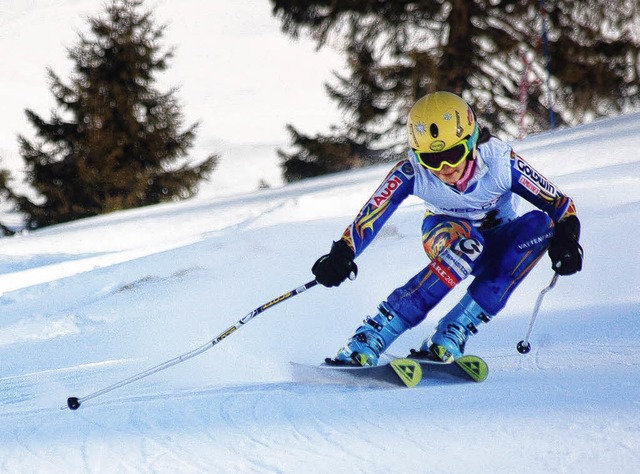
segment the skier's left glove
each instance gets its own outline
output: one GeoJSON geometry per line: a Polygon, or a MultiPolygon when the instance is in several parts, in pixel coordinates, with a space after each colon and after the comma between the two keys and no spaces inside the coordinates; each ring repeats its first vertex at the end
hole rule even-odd
{"type": "Polygon", "coordinates": [[[343,240],[338,240],[332,244],[330,253],[319,258],[312,267],[312,272],[316,277],[316,281],[324,286],[329,287],[339,286],[346,278],[355,279],[358,270],[354,260],[355,256],[354,252],[348,244],[343,240]]]}
{"type": "Polygon", "coordinates": [[[552,263],[552,269],[560,275],[570,275],[582,270],[583,250],[578,242],[580,234],[580,222],[576,216],[572,215],[555,224],[555,232],[549,248],[548,253],[552,263]]]}

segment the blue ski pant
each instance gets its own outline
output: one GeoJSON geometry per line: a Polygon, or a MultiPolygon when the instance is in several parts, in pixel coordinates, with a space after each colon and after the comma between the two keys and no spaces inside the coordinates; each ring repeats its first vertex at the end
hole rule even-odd
{"type": "Polygon", "coordinates": [[[410,327],[414,327],[424,320],[429,312],[461,281],[471,274],[474,278],[467,291],[472,297],[489,315],[494,316],[504,307],[513,291],[536,264],[548,247],[550,239],[553,235],[553,221],[546,213],[534,210],[514,220],[488,230],[479,230],[468,221],[427,212],[422,225],[422,240],[424,249],[431,262],[404,285],[393,291],[386,300],[388,304],[410,327]]]}

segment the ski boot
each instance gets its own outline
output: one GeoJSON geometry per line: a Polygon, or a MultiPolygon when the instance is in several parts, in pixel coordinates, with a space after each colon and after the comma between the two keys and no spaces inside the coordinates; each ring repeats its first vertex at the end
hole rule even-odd
{"type": "Polygon", "coordinates": [[[430,353],[438,359],[446,363],[451,363],[464,354],[465,345],[470,335],[476,334],[480,323],[488,323],[493,316],[486,313],[475,301],[471,296],[467,293],[457,305],[444,317],[439,322],[434,333],[428,338],[423,343],[418,354],[430,353]]]}
{"type": "Polygon", "coordinates": [[[363,325],[358,328],[355,333],[346,346],[339,350],[336,358],[329,361],[332,363],[337,364],[367,366],[376,366],[378,362],[379,357],[393,341],[409,328],[409,325],[400,317],[394,313],[383,303],[378,306],[379,311],[376,316],[366,318],[363,325]]]}

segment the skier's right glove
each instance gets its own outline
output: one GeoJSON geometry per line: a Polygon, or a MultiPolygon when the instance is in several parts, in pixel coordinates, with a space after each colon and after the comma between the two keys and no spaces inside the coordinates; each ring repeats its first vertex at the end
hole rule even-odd
{"type": "Polygon", "coordinates": [[[339,286],[346,278],[355,279],[358,270],[354,260],[355,256],[354,252],[344,240],[338,240],[332,244],[329,254],[320,257],[315,263],[312,268],[312,272],[316,277],[316,281],[322,285],[328,287],[332,287],[339,286]]]}
{"type": "Polygon", "coordinates": [[[572,215],[555,224],[555,233],[548,250],[549,256],[552,262],[552,267],[555,272],[561,275],[570,275],[582,270],[583,250],[578,242],[580,234],[580,222],[576,216],[572,215]]]}

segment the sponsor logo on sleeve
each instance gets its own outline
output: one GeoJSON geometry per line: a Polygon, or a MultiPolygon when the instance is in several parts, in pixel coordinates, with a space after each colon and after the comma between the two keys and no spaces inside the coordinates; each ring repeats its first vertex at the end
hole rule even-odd
{"type": "Polygon", "coordinates": [[[401,177],[394,176],[385,182],[383,187],[375,194],[372,200],[374,205],[378,206],[387,200],[392,195],[393,191],[399,187],[402,183],[401,177]]]}
{"type": "Polygon", "coordinates": [[[538,195],[540,193],[540,189],[527,178],[526,178],[523,174],[518,181],[521,185],[534,195],[538,195]]]}
{"type": "Polygon", "coordinates": [[[415,173],[414,169],[410,162],[405,162],[401,167],[401,171],[408,177],[412,177],[415,173]]]}
{"type": "Polygon", "coordinates": [[[517,170],[529,181],[526,185],[520,179],[519,181],[525,188],[537,195],[540,191],[544,191],[547,194],[554,197],[557,195],[557,191],[554,185],[550,183],[547,179],[540,174],[525,161],[520,157],[516,155],[515,157],[515,165],[517,170]],[[533,186],[539,190],[538,192],[532,191],[531,186],[533,186]]]}

